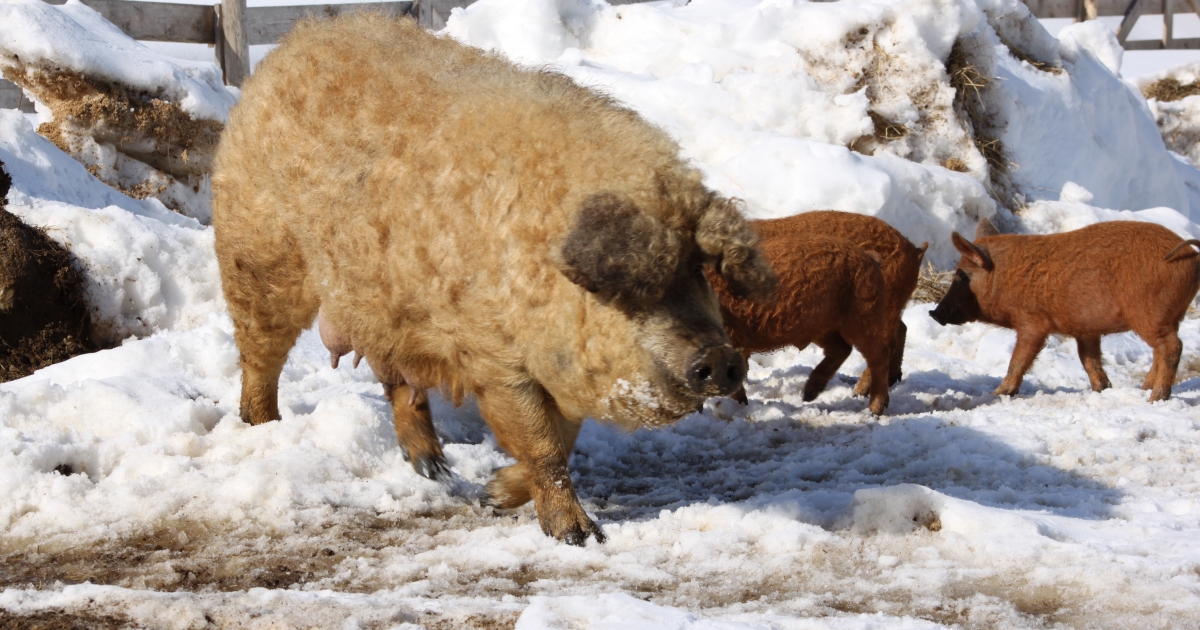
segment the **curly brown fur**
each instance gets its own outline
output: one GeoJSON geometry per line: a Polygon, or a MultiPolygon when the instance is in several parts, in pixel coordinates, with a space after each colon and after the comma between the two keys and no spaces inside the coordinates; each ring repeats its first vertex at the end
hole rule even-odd
{"type": "MultiPolygon", "coordinates": [[[[693,263],[705,263],[694,235],[716,199],[670,138],[631,111],[555,72],[518,68],[503,59],[424,32],[410,21],[358,14],[329,21],[301,21],[247,82],[218,148],[213,187],[216,249],[243,369],[241,416],[252,424],[278,419],[277,379],[295,338],[320,310],[383,379],[398,376],[411,386],[440,387],[456,400],[473,393],[501,446],[516,458],[519,469],[496,477],[488,492],[533,499],[546,532],[576,544],[600,532],[578,505],[566,466],[578,423],[587,416],[632,427],[662,425],[696,409],[706,396],[730,393],[734,388],[695,379],[696,365],[711,361],[714,374],[736,372],[715,297],[693,263]],[[663,296],[650,304],[620,296],[663,296]],[[604,225],[598,217],[614,219],[626,232],[604,225]]],[[[429,420],[419,414],[397,423],[398,433],[423,432],[429,420]]]]}
{"type": "MultiPolygon", "coordinates": [[[[862,353],[871,369],[886,374],[894,328],[885,320],[887,295],[885,283],[877,255],[864,251],[848,240],[836,237],[785,230],[760,230],[763,253],[778,275],[779,283],[775,301],[769,304],[744,300],[731,294],[725,280],[711,273],[709,278],[718,294],[724,323],[732,341],[746,353],[772,351],[789,345],[802,349],[815,342],[826,350],[826,357],[813,371],[804,389],[804,400],[813,400],[824,388],[854,347],[862,353]]],[[[870,410],[880,415],[888,404],[888,385],[884,378],[871,384],[870,410]]],[[[756,229],[761,222],[752,222],[756,229]]]]}
{"type": "MultiPolygon", "coordinates": [[[[884,319],[895,332],[892,342],[888,381],[891,386],[902,379],[902,365],[907,328],[902,320],[903,312],[918,284],[921,264],[927,245],[915,246],[897,230],[878,218],[848,212],[834,211],[812,211],[781,219],[757,221],[752,226],[763,236],[785,233],[800,234],[819,234],[845,238],[864,250],[876,252],[880,257],[887,293],[884,319]]],[[[856,395],[866,395],[870,389],[872,373],[869,367],[863,374],[855,388],[856,395]]]]}
{"type": "Polygon", "coordinates": [[[962,256],[949,290],[930,315],[942,325],[979,321],[1016,330],[1017,340],[1005,379],[995,391],[998,396],[1018,393],[1024,376],[1051,333],[1075,337],[1080,357],[1094,392],[1111,386],[1102,365],[1100,340],[1103,335],[1132,330],[1153,348],[1153,365],[1142,387],[1151,390],[1150,401],[1169,399],[1182,350],[1177,328],[1200,287],[1200,258],[1189,247],[1187,255],[1168,255],[1188,243],[1164,227],[1144,222],[1116,221],[1100,223],[1066,233],[1047,235],[1001,235],[984,219],[973,242],[953,232],[953,243],[962,256]]]}

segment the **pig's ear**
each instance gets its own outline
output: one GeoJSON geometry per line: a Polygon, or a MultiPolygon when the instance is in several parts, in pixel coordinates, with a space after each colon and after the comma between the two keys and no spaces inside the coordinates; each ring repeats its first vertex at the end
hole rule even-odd
{"type": "Polygon", "coordinates": [[[778,285],[778,277],[758,245],[758,237],[748,225],[739,208],[739,202],[731,199],[717,198],[708,208],[698,221],[695,237],[698,246],[704,254],[714,259],[716,271],[726,280],[730,290],[735,296],[765,301],[773,297],[778,285]]]}
{"type": "Polygon", "coordinates": [[[677,233],[643,212],[628,198],[605,192],[588,197],[578,211],[573,225],[552,259],[564,276],[584,289],[608,299],[620,296],[642,304],[661,299],[678,265],[681,247],[677,233]]]}
{"type": "Polygon", "coordinates": [[[974,240],[978,240],[981,238],[1000,234],[999,230],[994,225],[989,219],[984,218],[979,221],[975,234],[974,240]]]}
{"type": "Polygon", "coordinates": [[[986,249],[969,241],[956,232],[952,232],[952,240],[955,247],[962,255],[964,262],[968,262],[973,266],[981,268],[987,271],[991,271],[994,266],[989,254],[986,249]]]}

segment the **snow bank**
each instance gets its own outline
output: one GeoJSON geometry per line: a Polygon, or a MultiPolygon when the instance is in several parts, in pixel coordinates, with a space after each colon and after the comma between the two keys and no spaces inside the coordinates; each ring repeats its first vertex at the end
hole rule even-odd
{"type": "Polygon", "coordinates": [[[9,68],[17,66],[40,66],[49,70],[70,71],[86,76],[132,87],[179,104],[184,111],[194,117],[224,123],[237,95],[224,86],[219,69],[213,64],[180,65],[180,61],[156,54],[144,45],[130,38],[95,11],[77,0],[69,0],[59,7],[36,0],[18,0],[7,4],[0,3],[0,65],[9,68]]]}
{"type": "Polygon", "coordinates": [[[207,321],[211,315],[224,312],[211,229],[168,210],[155,199],[133,200],[98,181],[84,167],[35,132],[25,116],[14,110],[0,110],[0,160],[14,181],[8,196],[8,210],[26,223],[43,228],[52,239],[66,247],[77,260],[84,275],[85,298],[91,311],[95,331],[101,343],[114,343],[131,335],[142,336],[166,329],[187,330],[207,321]]]}
{"type": "Polygon", "coordinates": [[[174,210],[207,223],[211,217],[210,171],[217,140],[236,93],[224,87],[216,64],[171,61],[122,33],[94,10],[75,0],[59,7],[34,0],[25,0],[0,6],[0,71],[23,89],[39,111],[39,131],[90,169],[97,178],[134,197],[155,197],[174,210]]]}
{"type": "Polygon", "coordinates": [[[791,0],[697,0],[684,6],[668,2],[615,6],[591,0],[483,0],[452,14],[446,30],[449,35],[528,64],[552,64],[581,82],[613,94],[671,133],[719,191],[746,199],[753,217],[777,217],[815,209],[840,209],[880,216],[918,243],[929,240],[931,261],[949,267],[957,257],[947,238],[951,229],[970,233],[979,218],[994,216],[998,205],[1017,208],[1039,200],[1057,200],[1068,181],[1089,190],[1097,206],[1133,210],[1164,206],[1189,219],[1200,195],[1164,148],[1141,95],[1115,75],[1120,53],[1111,35],[1095,22],[1066,29],[1060,39],[1052,38],[1017,0],[873,0],[814,3],[791,0]],[[956,90],[946,64],[956,44],[987,85],[956,90]],[[984,119],[969,122],[962,103],[977,88],[984,119]],[[990,132],[1004,149],[992,166],[979,147],[990,132]]]}

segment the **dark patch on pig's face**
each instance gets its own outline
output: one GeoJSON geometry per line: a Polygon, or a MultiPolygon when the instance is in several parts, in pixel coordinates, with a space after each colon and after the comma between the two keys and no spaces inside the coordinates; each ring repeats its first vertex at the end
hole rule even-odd
{"type": "Polygon", "coordinates": [[[756,239],[741,220],[713,223],[706,233],[701,224],[694,234],[667,226],[643,212],[630,200],[614,193],[600,193],[587,198],[556,256],[557,266],[568,279],[595,295],[602,304],[620,311],[631,323],[635,339],[653,364],[653,384],[673,398],[697,405],[708,397],[730,394],[740,386],[746,372],[745,358],[732,347],[721,323],[718,299],[703,274],[705,264],[714,265],[752,285],[751,293],[773,290],[775,275],[755,247],[756,239]]]}
{"type": "Polygon", "coordinates": [[[676,396],[701,402],[706,398],[730,394],[740,386],[746,373],[745,358],[730,346],[730,341],[721,323],[718,299],[703,274],[706,257],[700,251],[693,251],[678,268],[660,302],[635,309],[624,308],[625,312],[635,324],[635,335],[638,342],[649,354],[661,379],[660,385],[672,391],[676,396]]]}
{"type": "Polygon", "coordinates": [[[971,285],[971,274],[966,270],[959,268],[946,294],[938,304],[936,308],[930,312],[930,316],[941,325],[959,325],[978,320],[982,311],[971,285]]]}
{"type": "Polygon", "coordinates": [[[645,213],[629,199],[613,193],[598,193],[587,198],[581,207],[574,224],[566,236],[558,253],[557,260],[560,271],[571,281],[605,301],[616,301],[631,308],[647,307],[662,300],[679,266],[683,245],[677,233],[645,213]]]}

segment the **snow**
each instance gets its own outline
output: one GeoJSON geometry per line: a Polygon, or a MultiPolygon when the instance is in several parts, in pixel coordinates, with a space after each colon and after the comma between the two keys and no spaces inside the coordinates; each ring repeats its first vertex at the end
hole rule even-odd
{"type": "Polygon", "coordinates": [[[971,232],[975,221],[999,211],[989,192],[983,156],[971,146],[966,130],[949,109],[953,93],[943,63],[957,37],[969,41],[977,65],[994,68],[997,79],[985,96],[985,106],[1004,127],[1000,139],[1009,152],[1017,207],[1041,200],[1057,200],[1068,181],[1087,189],[1099,207],[1138,210],[1168,206],[1187,218],[1200,204],[1200,182],[1193,169],[1181,170],[1158,136],[1153,118],[1139,92],[1112,72],[1121,63],[1112,33],[1094,21],[1065,29],[1057,40],[1041,29],[1018,0],[997,0],[979,5],[957,0],[913,0],[813,3],[792,1],[697,0],[679,8],[665,2],[617,6],[583,0],[486,0],[452,12],[447,34],[527,64],[550,64],[583,83],[613,94],[671,133],[719,191],[746,199],[750,216],[767,218],[832,207],[881,217],[917,243],[930,242],[929,260],[950,267],[958,256],[948,242],[949,231],[971,232]],[[848,146],[872,129],[868,108],[920,131],[864,156],[848,146]],[[1039,70],[1013,56],[1004,42],[1066,70],[1057,74],[1039,70]],[[963,161],[969,172],[961,173],[942,168],[950,157],[963,161]],[[865,77],[878,77],[872,100],[863,88],[865,77]]]}
{"type": "Polygon", "coordinates": [[[141,336],[168,329],[186,330],[225,310],[213,249],[213,232],[195,220],[172,212],[155,199],[134,200],[97,181],[84,167],[35,132],[29,119],[15,110],[0,110],[0,160],[14,181],[7,198],[7,210],[28,223],[44,228],[52,239],[70,249],[84,273],[85,295],[101,342],[114,343],[134,335],[141,336]]]}
{"type": "MultiPolygon", "coordinates": [[[[1051,338],[1015,397],[994,396],[1015,343],[1013,332],[981,325],[938,327],[921,304],[909,305],[904,381],[894,386],[888,416],[874,418],[850,391],[865,362],[855,353],[816,401],[806,404],[799,392],[821,353],[815,347],[752,357],[748,407],[722,398],[668,428],[630,432],[592,422],[585,424],[572,460],[573,481],[609,542],[570,548],[543,535],[531,506],[500,514],[477,503],[491,470],[510,463],[470,402],[459,409],[434,396],[433,415],[455,478],[444,485],[419,477],[399,453],[382,389],[365,366],[333,369],[314,329],[303,333],[280,379],[281,421],[251,428],[237,417],[240,371],[212,250],[212,230],[151,200],[133,200],[105,186],[33,130],[27,116],[0,110],[0,160],[13,178],[7,209],[69,247],[85,272],[87,299],[113,347],[58,364],[0,386],[0,609],[17,614],[51,611],[110,616],[150,628],[248,627],[411,628],[516,623],[517,628],[876,629],[1099,627],[1200,628],[1200,318],[1184,319],[1181,381],[1170,400],[1150,405],[1139,385],[1151,364],[1151,349],[1129,332],[1103,339],[1104,362],[1114,388],[1091,393],[1071,339],[1051,338]]],[[[1020,232],[1051,233],[1114,219],[1152,221],[1194,238],[1200,172],[1164,149],[1149,105],[1112,71],[1122,63],[1107,31],[1085,23],[1051,37],[1008,0],[868,0],[815,4],[786,0],[699,0],[614,7],[571,0],[485,0],[453,15],[446,33],[564,73],[610,92],[674,135],[716,189],[745,198],[753,216],[778,216],[821,207],[878,215],[930,247],[934,263],[951,267],[950,229],[971,233],[979,217],[991,216],[1020,232]],[[980,157],[952,112],[944,59],[959,36],[981,43],[973,58],[999,75],[987,98],[1015,163],[1012,181],[1025,203],[1017,215],[993,200],[980,157]],[[871,108],[920,131],[865,156],[846,147],[871,129],[871,108]],[[1002,40],[1065,70],[1051,74],[1011,56],[1002,40]],[[886,68],[874,98],[856,83],[871,63],[886,68]],[[948,157],[964,160],[966,173],[943,167],[948,157]],[[863,28],[871,37],[846,44],[863,28]]],[[[84,19],[79,47],[47,29],[48,55],[118,72],[117,49],[94,47],[108,32],[84,19]]],[[[165,90],[188,81],[166,73],[153,80],[165,90]]]]}
{"type": "Polygon", "coordinates": [[[183,64],[157,55],[144,45],[134,41],[93,10],[77,0],[69,0],[60,7],[34,0],[18,0],[12,3],[0,3],[0,65],[8,65],[13,58],[20,58],[21,62],[77,72],[140,88],[151,94],[164,94],[195,118],[225,121],[236,97],[223,86],[219,69],[210,64],[183,64]]]}

